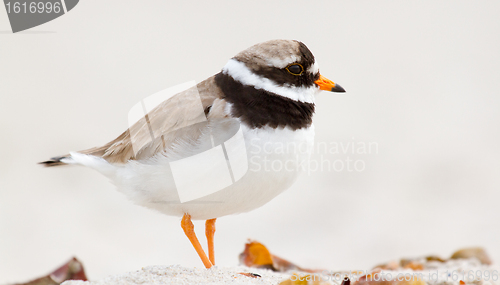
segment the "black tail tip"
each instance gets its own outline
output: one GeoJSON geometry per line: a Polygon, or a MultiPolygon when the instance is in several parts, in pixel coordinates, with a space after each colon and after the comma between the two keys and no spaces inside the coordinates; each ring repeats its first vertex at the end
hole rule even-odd
{"type": "Polygon", "coordinates": [[[57,166],[65,165],[67,164],[61,161],[61,160],[68,157],[64,156],[61,156],[59,157],[54,157],[49,160],[40,162],[37,164],[40,164],[46,167],[50,167],[57,166]]]}

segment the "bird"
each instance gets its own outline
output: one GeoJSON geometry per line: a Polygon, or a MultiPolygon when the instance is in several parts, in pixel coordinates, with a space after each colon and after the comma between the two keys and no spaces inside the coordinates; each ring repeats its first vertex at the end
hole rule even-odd
{"type": "Polygon", "coordinates": [[[168,215],[181,217],[181,227],[207,269],[215,264],[214,236],[216,219],[228,215],[251,211],[265,204],[290,187],[305,168],[314,143],[313,117],[315,109],[315,97],[320,91],[345,92],[344,88],[320,74],[318,65],[312,53],[305,44],[297,40],[277,39],[256,44],[238,53],[227,62],[220,72],[160,102],[148,109],[143,109],[143,115],[117,138],[101,146],[62,155],[39,163],[45,166],[82,165],[94,169],[108,177],[122,193],[135,203],[168,215]],[[196,236],[192,220],[205,220],[205,231],[208,247],[208,256],[196,236]]]}

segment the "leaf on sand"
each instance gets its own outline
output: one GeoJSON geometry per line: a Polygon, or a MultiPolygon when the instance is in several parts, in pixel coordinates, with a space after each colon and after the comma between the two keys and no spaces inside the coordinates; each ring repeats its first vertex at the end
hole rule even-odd
{"type": "Polygon", "coordinates": [[[484,249],[480,247],[475,247],[473,248],[465,248],[457,251],[449,258],[452,259],[459,259],[476,258],[483,264],[490,265],[493,263],[484,249]]]}
{"type": "Polygon", "coordinates": [[[240,254],[240,262],[246,266],[250,267],[259,268],[270,269],[274,271],[281,272],[285,272],[291,270],[296,270],[306,272],[317,272],[320,270],[311,270],[302,268],[284,259],[277,256],[271,254],[269,250],[262,244],[256,241],[250,241],[245,244],[245,250],[240,254]]]}
{"type": "Polygon", "coordinates": [[[25,283],[15,284],[18,285],[58,285],[68,280],[78,280],[87,281],[87,278],[85,274],[83,266],[81,262],[75,258],[72,259],[48,275],[25,283]]]}

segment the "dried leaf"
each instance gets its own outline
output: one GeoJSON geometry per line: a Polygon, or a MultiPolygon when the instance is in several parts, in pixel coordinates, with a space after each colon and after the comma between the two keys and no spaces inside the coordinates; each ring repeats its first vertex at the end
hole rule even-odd
{"type": "Polygon", "coordinates": [[[75,258],[72,259],[48,275],[31,281],[29,282],[17,284],[18,285],[58,285],[68,280],[78,280],[87,281],[87,278],[85,274],[83,266],[81,262],[75,258]]]}
{"type": "Polygon", "coordinates": [[[476,247],[474,248],[467,248],[456,251],[450,258],[451,259],[459,259],[476,258],[483,264],[490,265],[493,263],[484,249],[480,247],[476,247]]]}
{"type": "Polygon", "coordinates": [[[240,255],[240,262],[246,266],[250,267],[270,269],[274,271],[283,272],[292,270],[296,270],[306,272],[317,272],[320,270],[311,270],[302,268],[284,259],[277,256],[271,254],[265,246],[259,242],[255,241],[250,241],[245,244],[245,249],[240,255]]]}
{"type": "Polygon", "coordinates": [[[431,256],[427,256],[425,259],[427,260],[425,261],[431,261],[446,262],[446,260],[441,258],[442,257],[432,255],[431,256]]]}
{"type": "Polygon", "coordinates": [[[250,241],[245,244],[245,249],[240,255],[240,262],[248,267],[265,268],[271,269],[276,271],[273,265],[273,261],[270,253],[268,249],[262,244],[256,241],[250,241]]]}

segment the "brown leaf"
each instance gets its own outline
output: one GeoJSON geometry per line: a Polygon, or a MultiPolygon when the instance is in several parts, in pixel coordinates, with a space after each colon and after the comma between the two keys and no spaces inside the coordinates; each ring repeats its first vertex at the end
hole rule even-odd
{"type": "Polygon", "coordinates": [[[245,249],[240,255],[240,262],[248,267],[265,268],[276,270],[274,269],[273,262],[271,255],[268,249],[262,244],[256,241],[250,241],[245,244],[245,249]]]}
{"type": "Polygon", "coordinates": [[[484,249],[480,247],[475,247],[473,248],[467,248],[456,251],[450,258],[451,259],[459,259],[476,258],[483,264],[490,265],[493,263],[484,249]]]}
{"type": "Polygon", "coordinates": [[[431,256],[427,256],[426,259],[426,261],[431,261],[446,262],[446,260],[441,258],[442,257],[432,255],[431,256]]]}
{"type": "Polygon", "coordinates": [[[84,271],[83,265],[80,261],[73,257],[72,259],[48,275],[25,283],[20,283],[16,285],[58,285],[68,280],[77,280],[88,281],[84,271]]]}
{"type": "Polygon", "coordinates": [[[245,250],[240,254],[240,262],[246,266],[250,267],[270,269],[274,271],[285,272],[291,270],[296,270],[306,272],[316,272],[320,270],[311,270],[302,268],[284,259],[277,256],[271,254],[269,250],[262,244],[256,241],[250,241],[245,244],[245,250]]]}

